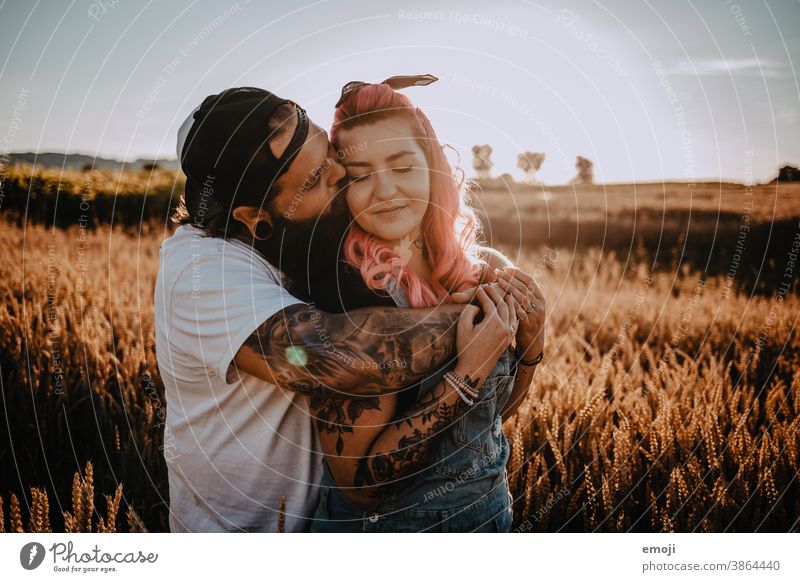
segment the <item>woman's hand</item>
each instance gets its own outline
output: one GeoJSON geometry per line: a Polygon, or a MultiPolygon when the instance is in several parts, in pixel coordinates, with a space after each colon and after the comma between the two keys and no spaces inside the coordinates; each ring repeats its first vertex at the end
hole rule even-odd
{"type": "Polygon", "coordinates": [[[498,275],[498,282],[504,291],[513,295],[517,303],[517,314],[520,322],[516,337],[517,351],[518,356],[527,360],[533,359],[543,352],[545,339],[544,323],[545,319],[545,300],[541,289],[532,276],[519,269],[512,267],[507,267],[498,275]]]}
{"type": "Polygon", "coordinates": [[[462,377],[467,376],[481,384],[489,375],[503,351],[508,348],[517,331],[517,306],[512,295],[504,295],[498,283],[490,283],[478,287],[473,294],[478,305],[467,305],[459,318],[457,328],[457,343],[458,363],[454,372],[462,377]],[[482,314],[482,318],[478,323],[476,319],[482,314]]]}

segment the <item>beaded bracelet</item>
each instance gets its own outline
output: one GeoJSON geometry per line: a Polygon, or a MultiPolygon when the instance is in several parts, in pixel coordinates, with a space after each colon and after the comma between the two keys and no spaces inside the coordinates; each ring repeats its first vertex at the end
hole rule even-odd
{"type": "Polygon", "coordinates": [[[453,372],[451,370],[450,376],[453,381],[457,382],[463,392],[470,396],[477,401],[479,395],[479,391],[470,380],[468,375],[463,378],[461,378],[453,372]]]}
{"type": "Polygon", "coordinates": [[[477,395],[474,391],[465,389],[463,385],[463,381],[457,375],[452,372],[446,372],[443,378],[445,382],[451,386],[465,403],[470,406],[474,405],[477,395]]]}
{"type": "Polygon", "coordinates": [[[476,400],[478,396],[478,391],[473,388],[465,381],[454,374],[451,375],[451,380],[457,383],[461,391],[476,400]]]}

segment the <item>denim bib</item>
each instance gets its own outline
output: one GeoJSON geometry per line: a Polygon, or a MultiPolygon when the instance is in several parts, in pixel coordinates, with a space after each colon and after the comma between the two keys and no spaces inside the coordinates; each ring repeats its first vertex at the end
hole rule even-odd
{"type": "MultiPolygon", "coordinates": [[[[325,462],[320,502],[317,509],[311,531],[369,531],[402,532],[436,531],[440,532],[489,531],[509,532],[511,527],[511,499],[506,479],[505,468],[509,455],[509,445],[503,431],[501,413],[512,391],[516,366],[513,356],[506,349],[480,390],[480,398],[443,433],[436,436],[431,444],[428,457],[415,472],[404,478],[398,489],[388,495],[376,510],[367,512],[351,503],[340,494],[325,462]]],[[[422,382],[420,395],[434,388],[447,370],[441,371],[422,382]]],[[[387,289],[399,307],[407,306],[406,298],[398,287],[389,285],[387,289]]]]}

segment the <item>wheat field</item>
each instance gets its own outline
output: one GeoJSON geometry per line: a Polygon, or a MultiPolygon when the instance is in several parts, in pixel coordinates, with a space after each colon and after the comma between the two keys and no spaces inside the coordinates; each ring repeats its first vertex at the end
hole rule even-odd
{"type": "MultiPolygon", "coordinates": [[[[799,531],[800,503],[798,471],[800,388],[800,342],[795,331],[800,302],[794,288],[752,295],[733,288],[723,274],[704,276],[681,265],[650,272],[649,258],[591,249],[541,249],[511,254],[542,283],[547,300],[547,349],[526,402],[505,427],[512,449],[508,473],[514,499],[514,531],[738,531],[799,531]]],[[[154,355],[153,296],[159,244],[166,232],[154,227],[147,232],[123,232],[103,225],[92,231],[3,224],[3,301],[0,310],[0,375],[4,423],[0,445],[4,470],[0,488],[0,527],[5,531],[166,531],[168,510],[166,471],[161,449],[165,404],[154,355]]]]}

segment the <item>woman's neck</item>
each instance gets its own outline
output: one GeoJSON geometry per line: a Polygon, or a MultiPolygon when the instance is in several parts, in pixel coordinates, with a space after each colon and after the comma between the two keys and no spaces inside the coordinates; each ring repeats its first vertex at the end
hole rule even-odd
{"type": "Polygon", "coordinates": [[[422,249],[414,249],[411,260],[407,264],[408,268],[429,286],[432,286],[432,269],[429,262],[422,249]]]}
{"type": "Polygon", "coordinates": [[[416,232],[395,243],[394,247],[404,262],[406,267],[429,286],[431,286],[432,280],[432,269],[424,251],[423,237],[420,232],[416,232]]]}

